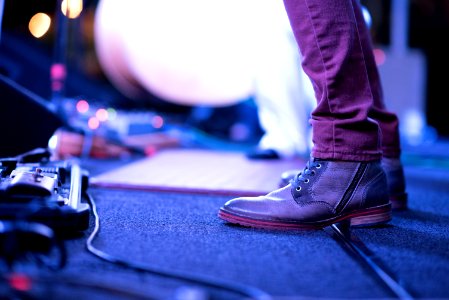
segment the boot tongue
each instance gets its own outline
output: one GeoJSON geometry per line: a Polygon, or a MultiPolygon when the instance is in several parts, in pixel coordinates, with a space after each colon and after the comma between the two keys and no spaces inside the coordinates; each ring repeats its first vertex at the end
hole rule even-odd
{"type": "Polygon", "coordinates": [[[325,161],[326,161],[326,159],[316,158],[312,156],[310,158],[310,162],[325,161]]]}
{"type": "Polygon", "coordinates": [[[311,156],[307,164],[307,167],[310,167],[314,165],[318,162],[326,161],[324,160],[326,159],[316,158],[311,156]]]}

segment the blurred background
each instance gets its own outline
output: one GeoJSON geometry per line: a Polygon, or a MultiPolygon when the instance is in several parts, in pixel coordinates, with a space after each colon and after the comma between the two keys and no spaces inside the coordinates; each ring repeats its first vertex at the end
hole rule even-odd
{"type": "MultiPolygon", "coordinates": [[[[286,60],[279,62],[273,57],[285,57],[297,51],[288,31],[284,40],[276,39],[280,32],[286,33],[284,13],[274,1],[173,1],[152,1],[44,0],[24,1],[0,0],[3,7],[0,42],[0,75],[55,106],[58,114],[85,137],[94,131],[122,145],[125,137],[165,132],[177,126],[204,137],[247,147],[257,146],[264,134],[276,125],[262,111],[270,111],[270,102],[258,100],[269,97],[273,101],[286,95],[301,97],[302,114],[308,115],[313,107],[307,89],[307,82],[300,88],[303,92],[291,93],[292,85],[275,87],[270,92],[257,87],[272,80],[259,74],[273,73],[274,65],[298,66],[286,60]],[[271,60],[273,64],[260,67],[260,62],[271,60]],[[274,24],[279,24],[279,31],[272,30],[274,24]]],[[[446,40],[449,36],[449,0],[363,0],[365,15],[372,34],[375,55],[384,86],[386,106],[400,115],[404,147],[426,145],[449,138],[448,112],[445,107],[449,45],[446,40]]],[[[152,139],[148,142],[126,140],[125,144],[131,151],[136,144],[139,151],[151,152],[153,147],[180,145],[187,140],[178,133],[175,137],[152,139]]],[[[304,145],[308,142],[307,118],[302,116],[298,127],[304,127],[304,145]]],[[[305,154],[308,148],[285,145],[295,150],[284,152],[305,154]]],[[[2,96],[0,106],[11,100],[2,96]]],[[[3,115],[3,125],[11,121],[3,115]]]]}

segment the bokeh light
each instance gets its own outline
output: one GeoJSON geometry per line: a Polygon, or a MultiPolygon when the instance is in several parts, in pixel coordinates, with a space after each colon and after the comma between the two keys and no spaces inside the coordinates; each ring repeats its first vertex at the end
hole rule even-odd
{"type": "Polygon", "coordinates": [[[55,150],[58,144],[58,137],[56,134],[54,135],[49,139],[48,144],[48,148],[52,150],[55,150]]]}
{"type": "Polygon", "coordinates": [[[39,38],[45,35],[48,31],[50,27],[51,23],[51,19],[47,14],[43,13],[37,13],[30,19],[28,27],[30,32],[34,37],[39,38]]]}
{"type": "Polygon", "coordinates": [[[108,120],[108,111],[106,109],[102,108],[98,109],[96,113],[96,117],[100,122],[104,122],[108,120]]]}
{"type": "Polygon", "coordinates": [[[384,64],[386,60],[386,56],[385,51],[379,48],[375,48],[374,50],[373,48],[373,52],[375,60],[377,66],[380,66],[384,64]]]}
{"type": "Polygon", "coordinates": [[[371,14],[367,7],[363,6],[362,7],[362,11],[365,22],[368,28],[370,28],[372,25],[372,19],[371,14]]]}
{"type": "Polygon", "coordinates": [[[14,290],[23,292],[27,292],[31,290],[32,286],[32,280],[27,275],[21,274],[13,274],[8,278],[9,286],[14,290]]]}
{"type": "Polygon", "coordinates": [[[85,100],[79,100],[76,105],[76,108],[78,112],[84,114],[84,113],[88,112],[89,108],[89,103],[85,100]]]}
{"type": "Polygon", "coordinates": [[[108,115],[108,119],[111,121],[116,119],[117,115],[117,111],[113,108],[108,108],[107,111],[108,115]]]}
{"type": "Polygon", "coordinates": [[[83,1],[81,0],[63,0],[61,7],[62,13],[66,16],[71,19],[74,19],[78,17],[81,13],[83,9],[83,1]]]}
{"type": "Polygon", "coordinates": [[[89,129],[93,130],[97,129],[100,125],[100,121],[95,117],[90,117],[88,121],[88,125],[89,129]]]}
{"type": "Polygon", "coordinates": [[[161,128],[162,127],[164,123],[164,119],[161,116],[157,115],[152,118],[152,126],[157,129],[161,128]]]}

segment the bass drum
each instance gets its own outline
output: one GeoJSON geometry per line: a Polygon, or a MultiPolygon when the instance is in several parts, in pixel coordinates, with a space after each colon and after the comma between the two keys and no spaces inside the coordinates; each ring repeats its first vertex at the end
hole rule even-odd
{"type": "Polygon", "coordinates": [[[98,58],[106,75],[114,85],[126,95],[132,97],[138,96],[142,90],[146,90],[170,102],[183,105],[201,105],[222,106],[234,104],[251,96],[254,92],[256,73],[258,63],[257,54],[260,50],[257,41],[261,37],[257,33],[262,23],[271,22],[263,19],[259,9],[263,0],[228,0],[224,1],[204,0],[130,0],[126,1],[116,0],[101,0],[98,5],[95,18],[95,44],[98,58]]]}

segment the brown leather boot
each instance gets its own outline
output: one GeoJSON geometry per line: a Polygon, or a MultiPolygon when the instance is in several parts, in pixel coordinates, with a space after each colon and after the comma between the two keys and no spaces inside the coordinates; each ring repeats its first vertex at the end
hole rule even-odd
{"type": "MultiPolygon", "coordinates": [[[[384,157],[381,161],[381,164],[386,174],[387,181],[388,185],[388,192],[390,201],[392,205],[392,210],[403,210],[407,209],[408,205],[408,195],[406,192],[405,176],[404,175],[403,166],[399,158],[388,158],[384,157]]],[[[279,183],[279,187],[283,187],[290,183],[290,181],[301,171],[297,169],[295,170],[290,170],[286,171],[281,174],[281,178],[279,183]]]]}
{"type": "Polygon", "coordinates": [[[319,229],[348,219],[353,226],[382,224],[391,220],[391,205],[388,195],[388,187],[385,173],[379,161],[371,162],[352,162],[323,160],[311,158],[304,170],[294,177],[289,184],[264,196],[254,197],[243,197],[230,200],[219,210],[219,217],[228,222],[257,228],[276,229],[319,229]]]}

